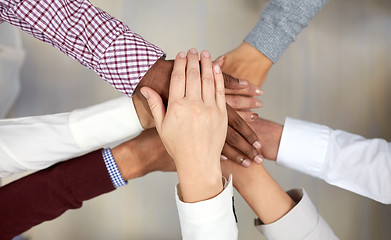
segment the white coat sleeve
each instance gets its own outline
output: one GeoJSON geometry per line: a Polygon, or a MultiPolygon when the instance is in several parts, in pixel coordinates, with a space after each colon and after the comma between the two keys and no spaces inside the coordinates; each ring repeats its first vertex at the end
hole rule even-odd
{"type": "Polygon", "coordinates": [[[386,204],[391,204],[391,143],[381,139],[366,139],[360,136],[339,130],[333,130],[326,126],[316,124],[294,119],[287,118],[285,122],[277,158],[277,164],[294,169],[309,175],[320,178],[331,184],[367,197],[386,204]]]}
{"type": "Polygon", "coordinates": [[[233,211],[233,192],[232,177],[231,175],[224,189],[218,196],[211,199],[195,203],[186,203],[181,200],[181,195],[179,185],[176,186],[176,200],[180,223],[181,227],[182,237],[185,240],[233,240],[238,238],[238,231],[236,223],[236,219],[233,211]]]}
{"type": "Polygon", "coordinates": [[[125,96],[86,108],[75,110],[69,113],[65,113],[50,115],[0,120],[0,176],[3,177],[15,173],[22,172],[28,170],[37,170],[46,168],[58,162],[79,156],[108,145],[112,143],[125,140],[138,135],[143,129],[139,122],[138,117],[131,99],[125,96]]]}
{"type": "Polygon", "coordinates": [[[338,239],[333,232],[327,223],[319,214],[304,189],[294,189],[287,192],[290,197],[297,203],[293,209],[284,216],[275,222],[265,225],[259,225],[255,227],[268,239],[273,240],[329,240],[338,239]]]}

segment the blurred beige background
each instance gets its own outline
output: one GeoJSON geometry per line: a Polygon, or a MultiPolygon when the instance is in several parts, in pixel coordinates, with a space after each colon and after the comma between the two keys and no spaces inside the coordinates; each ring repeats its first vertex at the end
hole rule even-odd
{"type": "MultiPolygon", "coordinates": [[[[265,105],[259,112],[262,117],[283,123],[286,116],[317,122],[365,136],[369,138],[380,137],[391,141],[391,106],[391,44],[391,2],[387,0],[352,0],[336,1],[331,0],[291,46],[271,71],[264,87],[265,94],[261,99],[265,105]]],[[[261,12],[267,1],[261,0],[110,0],[92,0],[94,4],[122,20],[148,40],[163,48],[171,59],[179,51],[195,47],[200,50],[209,49],[215,58],[237,46],[257,21],[261,12]]],[[[85,203],[81,209],[69,211],[57,219],[37,226],[25,234],[34,240],[97,239],[180,239],[180,230],[174,198],[174,186],[177,182],[176,174],[153,173],[141,179],[129,182],[128,186],[85,203]]],[[[53,48],[40,42],[27,34],[23,34],[23,44],[27,53],[21,76],[22,84],[21,94],[9,117],[16,117],[63,112],[91,105],[120,95],[93,72],[53,48]]],[[[266,162],[268,169],[284,189],[304,187],[322,215],[341,239],[391,239],[391,206],[387,206],[334,187],[316,179],[277,166],[273,163],[266,162]]],[[[264,239],[253,226],[254,213],[237,194],[236,205],[239,222],[240,239],[264,239]]]]}

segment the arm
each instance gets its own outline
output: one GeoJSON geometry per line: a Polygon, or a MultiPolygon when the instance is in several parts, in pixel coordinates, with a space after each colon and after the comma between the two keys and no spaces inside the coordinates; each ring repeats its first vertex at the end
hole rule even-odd
{"type": "Polygon", "coordinates": [[[3,176],[28,170],[40,170],[52,165],[60,161],[79,156],[103,147],[115,142],[120,142],[138,135],[143,129],[141,125],[145,125],[146,119],[143,115],[143,105],[139,103],[135,96],[133,100],[126,97],[122,97],[93,106],[87,108],[75,110],[69,113],[13,119],[8,119],[0,120],[0,154],[2,161],[0,161],[0,175],[3,176]]]}
{"type": "Polygon", "coordinates": [[[187,55],[182,52],[177,55],[172,73],[167,111],[164,106],[162,100],[156,92],[149,88],[142,88],[141,92],[146,98],[156,123],[156,127],[168,152],[172,157],[176,166],[179,182],[177,193],[177,200],[183,239],[237,239],[237,231],[231,203],[232,192],[232,184],[223,191],[222,175],[219,160],[225,137],[227,125],[227,113],[224,92],[223,76],[218,65],[212,71],[212,62],[207,51],[201,52],[201,75],[198,59],[198,52],[192,48],[187,55]]]}
{"type": "Polygon", "coordinates": [[[322,179],[331,184],[386,204],[391,204],[391,191],[390,187],[391,181],[391,143],[383,139],[366,139],[360,136],[339,130],[333,130],[325,126],[298,120],[287,118],[285,122],[276,163],[280,165],[285,166],[322,179]]]}
{"type": "Polygon", "coordinates": [[[11,0],[0,3],[0,22],[6,21],[18,27],[42,41],[50,44],[69,56],[80,62],[84,66],[91,69],[122,93],[132,96],[134,90],[139,82],[155,62],[164,55],[162,50],[145,40],[123,23],[102,10],[92,5],[88,0],[68,1],[62,0],[58,1],[48,0],[37,1],[31,0],[25,0],[21,1],[11,0]]]}
{"type": "Polygon", "coordinates": [[[246,79],[257,85],[262,85],[266,78],[267,74],[274,62],[275,64],[291,43],[294,42],[298,34],[307,26],[309,22],[320,10],[324,6],[328,0],[270,0],[263,12],[259,20],[255,26],[246,37],[243,43],[236,48],[225,55],[223,69],[227,73],[239,78],[246,79]]]}
{"type": "Polygon", "coordinates": [[[267,120],[261,119],[250,120],[248,114],[244,114],[243,116],[258,135],[263,146],[262,153],[267,159],[276,160],[278,164],[324,180],[330,184],[334,185],[386,204],[391,204],[391,191],[389,187],[391,176],[391,144],[383,139],[366,139],[360,136],[339,130],[333,130],[326,126],[298,120],[287,118],[284,126],[267,120]]]}
{"type": "MultiPolygon", "coordinates": [[[[90,199],[112,191],[115,189],[108,173],[102,154],[101,149],[86,155],[63,162],[25,177],[0,188],[0,223],[0,239],[10,239],[15,236],[42,222],[54,219],[61,215],[67,210],[80,208],[83,202],[90,199]]],[[[123,178],[127,181],[144,175],[153,171],[171,171],[175,170],[174,163],[167,153],[161,142],[156,130],[147,130],[138,137],[122,144],[112,150],[113,156],[123,178]],[[150,145],[154,145],[154,154],[147,154],[150,150],[150,145]]]]}
{"type": "MultiPolygon", "coordinates": [[[[121,22],[103,11],[95,7],[88,0],[74,1],[37,1],[26,0],[22,1],[11,1],[0,5],[0,21],[7,21],[21,28],[39,39],[52,45],[78,61],[83,65],[93,70],[122,93],[132,96],[137,85],[142,80],[139,88],[146,86],[153,88],[167,100],[168,94],[169,78],[172,68],[172,62],[161,59],[163,52],[157,47],[147,42],[121,22]]],[[[256,147],[256,136],[232,108],[228,107],[230,124],[233,134],[228,135],[227,145],[233,145],[240,151],[247,154],[249,164],[258,154],[256,147]]],[[[232,81],[232,77],[226,76],[227,82],[232,81]]]]}
{"type": "Polygon", "coordinates": [[[269,239],[337,239],[333,232],[328,225],[318,213],[308,197],[303,190],[291,190],[286,194],[282,189],[267,172],[263,166],[258,166],[254,165],[247,169],[240,168],[228,161],[223,161],[222,166],[224,177],[232,174],[235,179],[235,187],[260,219],[256,220],[257,229],[269,239]]]}

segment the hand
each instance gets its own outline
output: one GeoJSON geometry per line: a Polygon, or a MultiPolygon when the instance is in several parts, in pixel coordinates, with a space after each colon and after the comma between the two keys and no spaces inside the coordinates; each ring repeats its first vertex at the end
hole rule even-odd
{"type": "Polygon", "coordinates": [[[262,165],[253,165],[248,168],[243,168],[229,161],[222,161],[221,164],[223,175],[227,178],[231,173],[233,176],[233,182],[235,187],[264,224],[269,224],[278,220],[291,210],[296,204],[284,191],[270,175],[262,165]]]}
{"type": "Polygon", "coordinates": [[[158,171],[168,172],[171,171],[176,171],[174,162],[166,150],[155,128],[143,131],[138,137],[123,143],[111,150],[116,163],[122,176],[126,181],[135,178],[141,177],[151,172],[158,171]]]}
{"type": "MultiPolygon", "coordinates": [[[[238,163],[246,167],[250,165],[252,160],[253,160],[261,164],[263,157],[257,155],[260,150],[260,145],[257,141],[257,136],[239,115],[231,107],[227,106],[228,117],[230,129],[226,141],[227,143],[223,150],[223,154],[229,157],[238,163]],[[236,154],[237,151],[245,158],[234,158],[233,154],[236,154]]],[[[161,97],[164,104],[166,104],[169,94],[170,78],[173,68],[173,61],[159,59],[150,69],[136,88],[133,98],[136,109],[140,119],[141,124],[145,129],[154,127],[154,122],[148,106],[147,102],[140,92],[140,89],[145,86],[150,88],[157,92],[161,97]]],[[[234,90],[240,91],[244,94],[246,91],[254,95],[255,89],[249,85],[247,81],[234,78],[227,74],[223,73],[225,87],[234,90]]]]}
{"type": "Polygon", "coordinates": [[[267,120],[258,117],[258,115],[250,111],[245,112],[241,111],[239,114],[247,123],[253,130],[257,135],[259,140],[262,145],[261,154],[267,159],[272,160],[276,160],[279,148],[281,138],[283,129],[283,126],[277,123],[267,120]]]}
{"type": "Polygon", "coordinates": [[[223,71],[237,78],[249,80],[253,84],[258,86],[262,86],[266,79],[268,72],[273,64],[274,63],[270,60],[257,49],[247,42],[244,42],[236,48],[224,55],[216,59],[215,63],[222,66],[223,71]]]}
{"type": "Polygon", "coordinates": [[[223,74],[217,65],[212,71],[212,63],[209,53],[205,51],[201,53],[201,76],[198,55],[196,49],[192,49],[186,54],[182,52],[177,55],[172,73],[167,112],[158,93],[147,87],[142,88],[141,92],[147,100],[156,124],[157,130],[168,152],[174,160],[177,169],[183,200],[187,202],[201,201],[218,195],[223,190],[219,158],[226,137],[227,121],[227,111],[226,107],[223,74]]]}

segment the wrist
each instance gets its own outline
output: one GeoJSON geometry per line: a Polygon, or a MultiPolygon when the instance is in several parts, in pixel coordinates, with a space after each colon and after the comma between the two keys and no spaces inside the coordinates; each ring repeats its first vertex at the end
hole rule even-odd
{"type": "Polygon", "coordinates": [[[115,161],[123,179],[126,181],[145,175],[146,174],[142,172],[144,168],[139,164],[132,164],[128,162],[138,158],[138,156],[136,152],[137,146],[133,146],[133,142],[132,141],[128,141],[128,142],[120,144],[120,145],[112,149],[112,154],[115,161]]]}
{"type": "Polygon", "coordinates": [[[140,94],[139,89],[145,86],[150,88],[156,91],[162,98],[164,104],[166,104],[168,99],[169,93],[169,88],[174,62],[171,60],[167,60],[160,58],[154,63],[144,76],[140,82],[137,87],[136,92],[140,94]]]}
{"type": "Polygon", "coordinates": [[[188,202],[196,202],[206,200],[214,197],[218,195],[223,189],[222,174],[221,169],[219,164],[205,166],[201,165],[203,164],[191,165],[190,164],[185,166],[177,165],[177,171],[179,182],[180,188],[182,193],[183,201],[188,202]]]}
{"type": "Polygon", "coordinates": [[[261,52],[250,44],[245,41],[236,48],[230,52],[226,54],[224,60],[223,71],[235,77],[248,80],[251,83],[259,86],[263,84],[266,79],[268,73],[273,64],[273,62],[269,59],[261,52]]]}
{"type": "Polygon", "coordinates": [[[164,104],[167,104],[169,92],[169,85],[171,77],[173,66],[173,61],[164,60],[163,58],[159,58],[152,66],[144,76],[138,85],[134,93],[133,98],[134,103],[136,111],[138,115],[140,122],[144,129],[153,128],[155,125],[148,103],[143,95],[141,94],[140,89],[145,86],[146,86],[156,91],[161,97],[164,104]]]}
{"type": "Polygon", "coordinates": [[[249,126],[253,129],[262,145],[261,154],[267,159],[275,161],[277,157],[281,139],[283,130],[283,126],[277,123],[267,120],[260,118],[258,118],[253,121],[248,122],[249,126]]]}
{"type": "Polygon", "coordinates": [[[149,129],[155,127],[155,122],[152,116],[148,110],[146,110],[150,108],[143,103],[143,98],[140,98],[140,94],[135,93],[132,98],[135,110],[137,114],[139,121],[141,125],[144,129],[149,129]]]}

